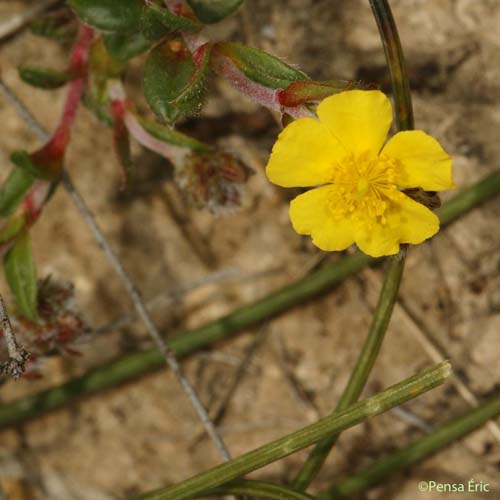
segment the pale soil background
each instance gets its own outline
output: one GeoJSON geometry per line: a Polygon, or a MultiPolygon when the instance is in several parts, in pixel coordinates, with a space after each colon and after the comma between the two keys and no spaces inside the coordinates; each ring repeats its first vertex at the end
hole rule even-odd
{"type": "MultiPolygon", "coordinates": [[[[80,112],[66,165],[146,299],[193,282],[216,269],[238,268],[240,275],[229,284],[206,286],[178,300],[173,307],[156,308],[153,316],[165,334],[203,323],[299,277],[322,256],[289,227],[286,199],[293,194],[269,185],[262,171],[278,128],[271,116],[234,92],[224,81],[214,82],[202,118],[186,124],[185,129],[238,153],[257,171],[250,181],[244,208],[239,213],[220,218],[180,206],[176,219],[164,200],[172,195],[168,165],[136,149],[141,182],[129,195],[119,193],[119,171],[111,146],[111,134],[84,109],[80,112]],[[179,227],[189,227],[189,240],[179,227]]],[[[7,499],[93,500],[118,499],[175,482],[220,462],[209,440],[199,438],[202,427],[171,373],[164,370],[0,434],[0,484],[7,499]]],[[[244,356],[260,331],[255,353],[220,425],[232,455],[237,455],[309,423],[331,411],[343,389],[368,328],[381,277],[381,269],[364,271],[331,293],[213,349],[192,357],[184,366],[212,412],[221,404],[244,356]]],[[[401,296],[384,345],[365,393],[369,394],[409,376],[432,362],[416,336],[424,330],[447,354],[455,369],[480,400],[500,386],[500,202],[499,198],[478,209],[409,255],[401,296]]],[[[500,1],[439,0],[392,1],[412,79],[416,125],[436,136],[455,159],[455,181],[460,186],[469,185],[500,166],[500,1]]],[[[247,41],[302,67],[313,79],[359,78],[389,86],[379,35],[366,0],[248,0],[244,10],[211,30],[217,38],[247,41]]],[[[56,195],[33,232],[38,272],[74,282],[81,311],[91,325],[98,326],[130,310],[131,306],[121,286],[62,188],[56,195]]],[[[418,493],[419,480],[459,483],[473,479],[490,483],[493,491],[483,498],[500,499],[500,445],[486,427],[369,493],[364,498],[383,500],[482,498],[480,494],[418,493]]],[[[422,435],[423,431],[393,411],[346,432],[314,485],[318,489],[422,435]]],[[[61,382],[127,350],[149,347],[150,341],[139,322],[122,330],[93,337],[80,348],[84,356],[46,360],[43,380],[10,383],[1,387],[0,398],[4,402],[61,382]]],[[[27,62],[63,68],[65,51],[24,31],[1,45],[0,68],[3,76],[48,128],[55,126],[65,91],[46,92],[32,89],[18,80],[15,65],[27,62]]],[[[404,406],[432,428],[467,409],[467,404],[450,383],[404,406]]],[[[8,157],[14,149],[36,147],[38,142],[5,101],[0,99],[0,176],[4,179],[10,167],[8,157]]],[[[289,480],[307,455],[304,451],[258,472],[255,476],[276,482],[289,480]]],[[[24,9],[30,2],[0,0],[0,21],[24,9]]],[[[139,86],[141,65],[139,60],[127,81],[132,88],[139,86]]]]}

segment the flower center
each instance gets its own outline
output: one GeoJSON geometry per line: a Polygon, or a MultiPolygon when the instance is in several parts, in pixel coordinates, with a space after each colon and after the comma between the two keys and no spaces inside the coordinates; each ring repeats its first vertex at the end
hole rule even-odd
{"type": "Polygon", "coordinates": [[[374,157],[367,152],[358,156],[350,155],[334,166],[332,182],[336,188],[330,204],[334,216],[343,217],[348,215],[357,220],[364,221],[377,219],[384,224],[384,214],[388,206],[388,202],[396,196],[398,191],[395,182],[395,174],[396,168],[395,161],[383,156],[374,157]]]}

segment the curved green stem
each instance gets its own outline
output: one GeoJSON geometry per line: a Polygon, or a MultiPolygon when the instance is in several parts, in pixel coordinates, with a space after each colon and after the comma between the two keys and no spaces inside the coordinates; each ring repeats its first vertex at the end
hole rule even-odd
{"type": "Polygon", "coordinates": [[[414,128],[413,110],[409,82],[405,65],[403,52],[397,29],[389,4],[387,0],[369,0],[372,11],[376,21],[384,49],[387,64],[390,72],[395,109],[396,124],[398,130],[409,130],[414,128]]]}
{"type": "MultiPolygon", "coordinates": [[[[370,330],[349,381],[335,410],[343,410],[358,400],[364,388],[376,360],[389,323],[394,305],[396,301],[404,267],[404,259],[400,256],[391,258],[388,264],[384,279],[384,283],[381,292],[370,330]]],[[[303,492],[318,474],[340,434],[335,434],[319,442],[312,451],[292,483],[292,488],[303,492]]]]}
{"type": "MultiPolygon", "coordinates": [[[[347,407],[358,399],[367,381],[378,354],[388,326],[396,300],[404,268],[406,253],[403,249],[398,256],[390,260],[385,274],[384,281],[370,330],[349,381],[337,406],[339,410],[347,407]]],[[[405,67],[403,54],[396,26],[387,0],[369,0],[378,27],[391,77],[395,106],[396,121],[398,130],[407,130],[413,128],[413,112],[409,84],[405,67]]],[[[337,440],[339,435],[332,435],[316,445],[292,483],[293,488],[304,492],[312,481],[316,477],[337,440]]]]}
{"type": "Polygon", "coordinates": [[[199,496],[204,492],[220,486],[276,461],[286,457],[317,442],[326,436],[337,433],[351,427],[373,416],[380,414],[413,398],[443,383],[449,375],[451,370],[449,362],[444,362],[413,376],[369,398],[354,404],[345,410],[335,412],[313,424],[237,457],[170,487],[141,495],[137,500],[184,500],[199,496]]]}
{"type": "MultiPolygon", "coordinates": [[[[288,285],[253,303],[237,309],[228,315],[200,327],[184,332],[173,338],[170,345],[178,357],[184,357],[204,348],[210,347],[216,342],[231,338],[244,329],[266,320],[333,288],[368,265],[377,261],[363,254],[357,253],[330,264],[306,277],[288,285]]],[[[155,348],[146,351],[129,354],[93,369],[83,375],[58,386],[0,405],[0,427],[21,423],[27,419],[71,403],[84,396],[89,396],[132,380],[147,373],[163,368],[164,364],[163,358],[155,348]]],[[[450,224],[483,203],[500,194],[500,171],[496,171],[475,184],[461,191],[437,211],[443,227],[450,224]]]]}
{"type": "Polygon", "coordinates": [[[417,440],[406,448],[399,450],[375,463],[357,474],[345,479],[331,489],[319,496],[323,499],[346,499],[363,492],[372,486],[382,482],[390,476],[426,458],[485,424],[490,419],[500,415],[500,394],[476,408],[471,410],[445,424],[431,433],[417,440]]]}

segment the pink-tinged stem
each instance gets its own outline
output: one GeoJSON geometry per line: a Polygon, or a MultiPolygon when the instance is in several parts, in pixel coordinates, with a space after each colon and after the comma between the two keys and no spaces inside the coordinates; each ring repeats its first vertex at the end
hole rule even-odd
{"type": "MultiPolygon", "coordinates": [[[[138,142],[146,148],[155,152],[168,159],[174,164],[178,164],[187,153],[186,149],[170,145],[157,139],[148,133],[141,125],[133,113],[128,110],[126,110],[124,114],[124,122],[131,136],[135,138],[138,142]]],[[[116,106],[115,101],[114,104],[116,106]]]]}
{"type": "Polygon", "coordinates": [[[86,78],[90,46],[93,39],[93,30],[89,27],[83,24],[80,29],[78,38],[72,50],[70,58],[70,66],[76,77],[76,75],[82,78],[86,78]]]}
{"type": "Polygon", "coordinates": [[[51,184],[49,182],[42,180],[38,180],[33,185],[31,189],[22,201],[22,208],[26,218],[26,222],[28,226],[34,224],[39,217],[51,188],[51,184]]]}
{"type": "Polygon", "coordinates": [[[52,151],[56,157],[62,157],[68,143],[71,129],[74,123],[83,92],[85,79],[86,79],[90,46],[93,38],[93,30],[83,24],[79,33],[78,39],[72,50],[70,58],[70,72],[78,77],[70,82],[68,91],[63,111],[57,128],[50,142],[52,151]]]}
{"type": "Polygon", "coordinates": [[[282,106],[279,99],[280,93],[280,89],[272,89],[254,82],[248,78],[226,57],[219,55],[214,60],[214,65],[215,69],[220,75],[224,77],[239,91],[259,104],[273,111],[279,112],[282,114],[288,114],[295,119],[302,117],[314,117],[313,113],[303,106],[291,107],[282,106]]]}
{"type": "Polygon", "coordinates": [[[48,150],[47,152],[50,157],[55,158],[61,158],[64,154],[70,138],[70,132],[75,120],[80,101],[82,96],[84,85],[84,78],[79,78],[70,82],[63,112],[58,126],[47,146],[48,150]]]}
{"type": "MultiPolygon", "coordinates": [[[[59,175],[62,168],[62,161],[69,139],[71,128],[75,120],[82,94],[87,71],[88,55],[93,35],[93,31],[86,26],[82,26],[76,43],[71,52],[70,69],[73,75],[78,77],[70,82],[68,92],[59,124],[50,140],[40,149],[31,154],[32,161],[36,164],[44,166],[48,172],[59,175]]],[[[21,203],[21,209],[28,227],[37,222],[52,187],[52,182],[42,179],[35,181],[21,203]]],[[[16,240],[14,239],[0,246],[0,253],[4,254],[16,240]]]]}

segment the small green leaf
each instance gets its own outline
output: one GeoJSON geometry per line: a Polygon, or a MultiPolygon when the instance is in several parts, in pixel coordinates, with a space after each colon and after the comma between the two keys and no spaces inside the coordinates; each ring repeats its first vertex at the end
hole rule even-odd
{"type": "Polygon", "coordinates": [[[60,19],[54,16],[55,17],[49,16],[37,19],[32,22],[29,27],[30,31],[35,35],[57,41],[57,42],[62,43],[73,41],[76,36],[76,29],[68,21],[68,19],[60,19]]]}
{"type": "Polygon", "coordinates": [[[108,34],[104,36],[105,47],[111,56],[118,61],[122,62],[126,62],[130,59],[143,53],[150,49],[152,42],[144,36],[143,32],[138,32],[127,35],[116,33],[108,34]]]}
{"type": "Polygon", "coordinates": [[[203,89],[204,81],[208,71],[208,63],[210,56],[210,47],[206,45],[199,48],[196,55],[197,65],[189,51],[181,40],[164,42],[151,51],[145,66],[144,79],[144,94],[150,106],[157,115],[164,120],[171,123],[184,116],[195,114],[200,110],[203,100],[203,89]]]}
{"type": "Polygon", "coordinates": [[[208,152],[211,150],[210,146],[199,141],[193,138],[164,125],[147,121],[137,116],[138,121],[145,130],[155,138],[167,143],[177,146],[186,148],[198,152],[208,152]]]}
{"type": "Polygon", "coordinates": [[[57,179],[61,173],[62,165],[62,159],[50,157],[50,142],[30,155],[28,152],[22,150],[12,153],[10,159],[15,165],[32,177],[50,181],[57,179]]]}
{"type": "Polygon", "coordinates": [[[61,87],[71,80],[71,74],[64,72],[56,71],[49,69],[32,66],[20,66],[18,69],[19,76],[24,82],[37,88],[50,89],[55,89],[61,87]]]}
{"type": "Polygon", "coordinates": [[[89,55],[89,63],[92,76],[96,78],[96,80],[100,80],[101,84],[104,84],[108,78],[115,78],[120,76],[123,72],[126,66],[125,62],[113,57],[108,50],[107,46],[102,39],[98,39],[95,43],[92,44],[89,55]]]}
{"type": "Polygon", "coordinates": [[[13,213],[34,182],[35,178],[25,170],[20,168],[14,168],[4,183],[0,191],[0,216],[7,217],[13,213]]]}
{"type": "Polygon", "coordinates": [[[243,2],[243,0],[188,0],[188,3],[191,7],[199,19],[204,23],[214,23],[219,21],[236,11],[243,2]]]}
{"type": "Polygon", "coordinates": [[[166,9],[154,4],[149,4],[144,10],[141,22],[144,35],[147,39],[155,41],[160,39],[168,35],[179,31],[186,32],[198,32],[204,26],[195,19],[186,16],[176,15],[166,9]]]}
{"type": "Polygon", "coordinates": [[[13,216],[8,219],[5,224],[1,226],[0,233],[0,243],[5,243],[11,240],[16,236],[23,230],[26,225],[27,220],[26,214],[21,213],[13,216]]]}
{"type": "Polygon", "coordinates": [[[12,153],[10,158],[13,163],[22,170],[31,176],[35,178],[43,178],[39,168],[34,164],[30,155],[30,154],[23,150],[19,150],[12,153]]]}
{"type": "Polygon", "coordinates": [[[275,89],[284,88],[297,81],[306,81],[310,79],[306,74],[288,65],[279,59],[261,50],[238,43],[227,42],[223,42],[216,45],[214,48],[215,53],[224,57],[228,57],[239,70],[251,80],[266,87],[275,89]]]}
{"type": "Polygon", "coordinates": [[[143,4],[143,0],[68,0],[68,3],[82,21],[101,31],[127,33],[139,31],[140,18],[142,13],[143,4]]]}
{"type": "Polygon", "coordinates": [[[15,299],[17,305],[21,314],[32,321],[36,321],[37,317],[37,279],[36,270],[31,248],[31,241],[28,231],[21,234],[17,239],[13,247],[9,250],[4,259],[4,268],[7,281],[15,299]]]}

